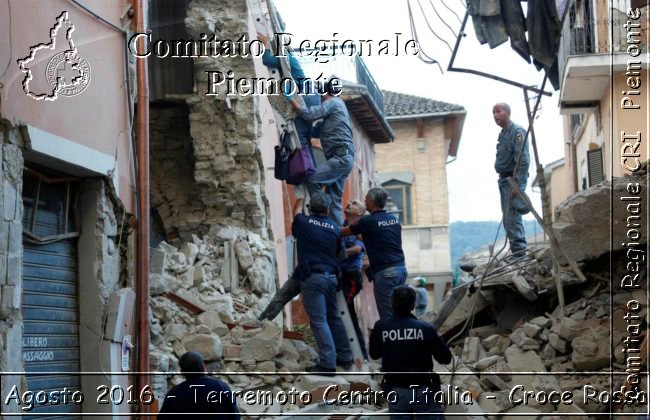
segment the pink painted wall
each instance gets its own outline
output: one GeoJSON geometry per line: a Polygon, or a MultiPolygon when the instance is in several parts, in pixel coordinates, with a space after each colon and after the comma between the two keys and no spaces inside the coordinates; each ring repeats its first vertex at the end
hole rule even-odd
{"type": "MultiPolygon", "coordinates": [[[[279,134],[275,121],[273,110],[267,98],[263,96],[258,96],[258,110],[261,123],[258,132],[262,134],[258,139],[258,146],[261,153],[264,170],[264,190],[269,206],[268,223],[271,229],[274,242],[278,277],[281,285],[288,279],[285,218],[284,207],[286,198],[283,192],[283,183],[274,178],[274,146],[278,144],[279,134]]],[[[255,76],[269,78],[268,68],[262,63],[261,57],[254,57],[255,76]]],[[[256,39],[256,33],[252,18],[249,14],[249,39],[256,39]]]]}
{"type": "MultiPolygon", "coordinates": [[[[14,124],[29,125],[111,156],[116,156],[120,197],[129,210],[133,211],[133,176],[130,163],[129,122],[125,81],[125,41],[121,33],[99,21],[69,1],[61,0],[11,0],[0,2],[0,115],[14,124]],[[74,28],[72,38],[78,51],[88,62],[91,68],[91,81],[87,88],[75,97],[60,97],[54,101],[37,101],[23,93],[22,82],[25,74],[18,67],[17,60],[28,56],[32,45],[50,41],[49,33],[62,11],[67,11],[74,28]]],[[[84,5],[116,26],[121,27],[120,18],[129,3],[125,0],[83,0],[84,5]]],[[[31,67],[35,75],[32,85],[34,89],[46,89],[45,72],[48,60],[54,55],[51,51],[39,51],[31,67]]],[[[55,52],[70,48],[57,42],[55,52]]],[[[56,41],[65,40],[64,31],[59,31],[56,41]]]]}

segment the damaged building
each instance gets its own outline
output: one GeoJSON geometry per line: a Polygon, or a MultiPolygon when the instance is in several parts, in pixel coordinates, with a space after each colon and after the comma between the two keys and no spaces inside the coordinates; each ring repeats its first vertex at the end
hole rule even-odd
{"type": "MultiPolygon", "coordinates": [[[[260,57],[134,58],[130,51],[132,35],[150,28],[152,40],[196,39],[208,32],[222,39],[257,38],[246,0],[174,0],[77,2],[24,0],[0,5],[0,58],[9,58],[0,78],[0,361],[2,397],[63,388],[86,395],[84,401],[26,407],[18,398],[10,398],[1,411],[56,417],[92,413],[107,418],[139,411],[157,412],[165,392],[180,381],[178,357],[190,349],[203,354],[209,371],[220,371],[236,391],[265,390],[276,396],[293,389],[315,395],[334,384],[342,392],[380,389],[378,374],[340,375],[332,378],[295,374],[312,365],[318,355],[294,326],[308,322],[298,298],[274,322],[257,322],[257,317],[295,267],[295,242],[291,234],[294,188],[274,179],[274,150],[281,128],[268,97],[205,95],[209,72],[233,72],[242,78],[270,77],[260,57]],[[101,403],[104,390],[113,403],[113,388],[125,392],[130,404],[101,403]],[[74,67],[66,66],[73,50],[74,67]]],[[[626,259],[630,246],[623,236],[628,216],[617,208],[612,224],[616,245],[611,248],[601,235],[611,216],[603,203],[611,196],[624,198],[632,182],[647,192],[647,172],[636,178],[617,178],[576,195],[557,207],[554,231],[567,255],[558,274],[567,302],[561,309],[555,297],[558,291],[549,249],[538,249],[530,263],[510,271],[473,267],[470,279],[424,318],[438,326],[455,351],[455,365],[435,368],[448,373],[442,382],[468,392],[477,405],[463,409],[468,416],[524,412],[507,398],[520,376],[506,372],[564,372],[560,375],[524,375],[525,385],[537,391],[563,388],[584,399],[582,370],[598,371],[589,377],[596,389],[606,389],[605,373],[630,367],[623,355],[625,337],[631,337],[624,316],[633,311],[640,331],[647,329],[647,273],[641,265],[631,274],[626,259]],[[629,279],[634,288],[617,287],[605,273],[612,255],[614,278],[629,279]],[[577,261],[587,278],[582,279],[569,267],[567,258],[577,261]],[[616,344],[612,350],[599,344],[608,340],[616,344]]],[[[437,173],[443,173],[447,157],[455,157],[466,112],[459,106],[419,114],[384,113],[384,95],[359,56],[353,56],[341,96],[352,118],[355,162],[342,201],[363,197],[373,185],[404,186],[403,167],[388,168],[382,180],[375,156],[375,145],[396,151],[390,115],[417,152],[435,154],[437,173]]],[[[448,248],[433,250],[432,240],[447,241],[448,209],[443,205],[413,224],[411,247],[441,254],[433,265],[417,265],[419,274],[439,275],[442,286],[448,282],[448,248]]],[[[242,413],[308,415],[309,410],[341,410],[358,415],[385,410],[385,401],[325,406],[318,401],[240,405],[242,413]]],[[[542,404],[524,407],[533,414],[563,416],[606,411],[612,406],[598,403],[569,408],[542,404]]],[[[366,278],[356,305],[366,335],[377,318],[372,285],[366,278]]],[[[647,245],[647,221],[637,227],[639,248],[647,245]]],[[[319,143],[314,139],[316,161],[325,159],[319,143]]],[[[438,194],[446,195],[446,183],[437,178],[438,194]]],[[[619,408],[626,413],[638,407],[632,405],[619,408]]]]}

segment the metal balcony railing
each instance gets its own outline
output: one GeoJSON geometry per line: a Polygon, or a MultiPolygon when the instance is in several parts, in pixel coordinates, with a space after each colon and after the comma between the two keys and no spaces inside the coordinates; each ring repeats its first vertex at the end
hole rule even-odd
{"type": "Polygon", "coordinates": [[[374,79],[363,61],[359,55],[356,55],[356,61],[355,59],[356,69],[357,83],[366,86],[369,94],[377,106],[380,112],[384,113],[384,103],[383,94],[381,90],[374,79]]]}
{"type": "MultiPolygon", "coordinates": [[[[642,28],[628,28],[624,26],[629,19],[626,13],[627,3],[623,0],[612,0],[609,4],[611,16],[595,20],[589,6],[590,2],[578,1],[572,4],[562,30],[562,37],[558,53],[560,76],[564,73],[567,59],[571,56],[593,54],[626,53],[630,44],[638,42],[643,51],[647,51],[647,39],[644,35],[648,28],[648,22],[642,18],[637,21],[642,28]]],[[[642,8],[641,16],[646,16],[650,9],[647,5],[642,8]]]]}

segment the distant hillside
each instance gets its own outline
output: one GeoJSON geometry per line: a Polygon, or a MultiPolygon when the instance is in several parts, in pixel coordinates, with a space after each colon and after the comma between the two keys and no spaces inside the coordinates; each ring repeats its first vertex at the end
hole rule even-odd
{"type": "MultiPolygon", "coordinates": [[[[475,221],[471,222],[454,222],[450,224],[451,261],[452,271],[455,271],[457,261],[463,254],[477,249],[494,242],[495,235],[499,226],[499,222],[493,221],[475,221]]],[[[542,229],[535,220],[524,220],[524,226],[527,236],[531,236],[536,233],[541,233],[542,229]]],[[[503,238],[504,234],[503,227],[499,231],[499,239],[503,238]]]]}

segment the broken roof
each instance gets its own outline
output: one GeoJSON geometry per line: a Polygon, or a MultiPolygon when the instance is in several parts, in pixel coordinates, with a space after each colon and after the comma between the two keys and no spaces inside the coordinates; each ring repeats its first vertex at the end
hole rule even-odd
{"type": "Polygon", "coordinates": [[[384,98],[384,111],[387,118],[403,116],[422,117],[427,116],[444,115],[460,113],[465,114],[465,108],[462,106],[445,102],[417,96],[400,93],[383,90],[384,98]]]}

